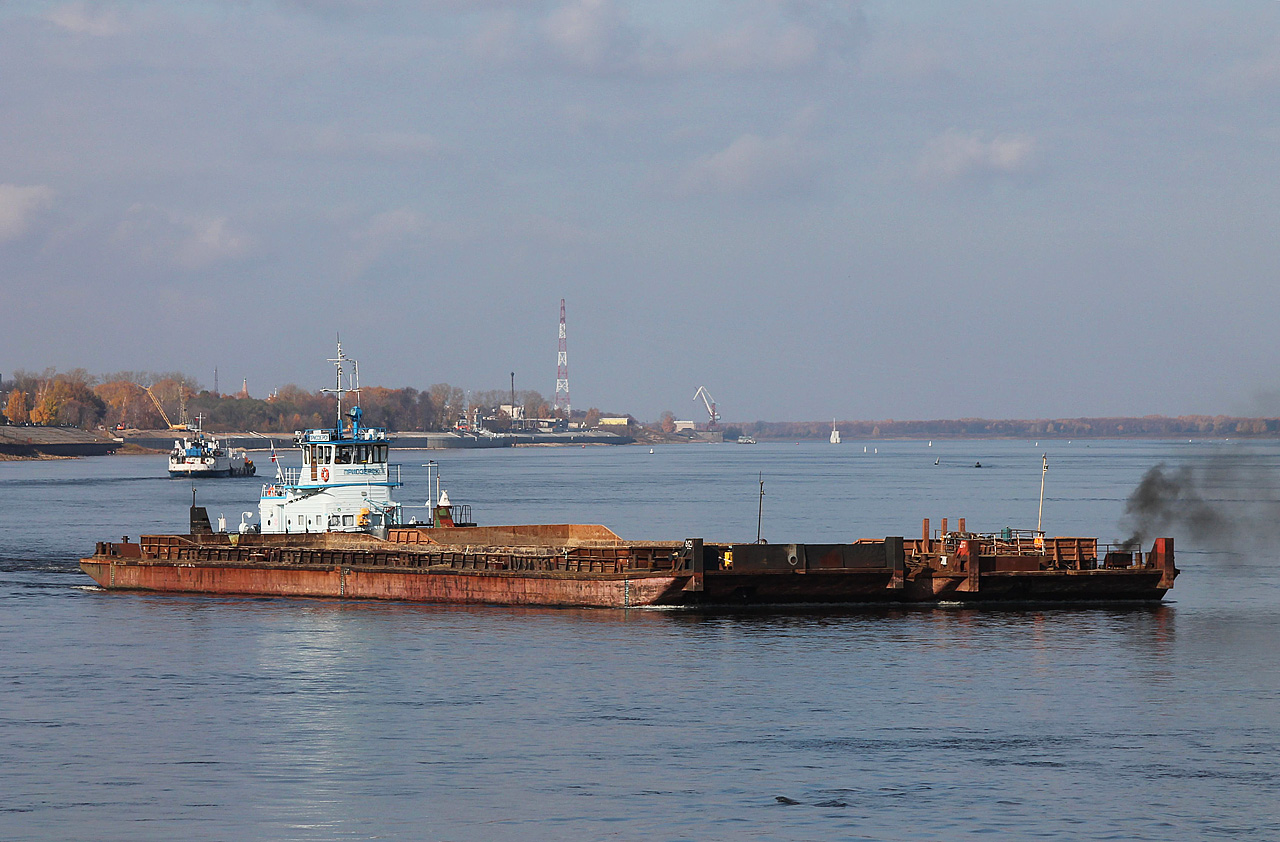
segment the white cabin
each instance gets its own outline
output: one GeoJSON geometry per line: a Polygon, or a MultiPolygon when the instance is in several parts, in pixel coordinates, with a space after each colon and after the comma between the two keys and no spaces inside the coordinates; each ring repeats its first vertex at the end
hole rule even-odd
{"type": "Polygon", "coordinates": [[[356,362],[345,357],[339,343],[337,360],[337,387],[331,391],[337,394],[338,410],[337,423],[333,429],[311,429],[295,432],[295,442],[302,452],[301,468],[277,468],[276,482],[263,486],[259,507],[260,531],[270,533],[364,532],[385,534],[385,528],[401,524],[401,505],[393,500],[392,489],[401,485],[400,466],[389,464],[390,441],[385,429],[361,426],[362,410],[355,405],[343,417],[342,398],[347,391],[359,392],[358,382],[348,390],[342,384],[343,362],[356,362]]]}

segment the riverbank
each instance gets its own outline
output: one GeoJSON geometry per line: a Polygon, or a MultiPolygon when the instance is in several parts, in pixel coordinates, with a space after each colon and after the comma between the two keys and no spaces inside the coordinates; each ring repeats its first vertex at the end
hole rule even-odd
{"type": "Polygon", "coordinates": [[[22,458],[67,457],[106,455],[117,451],[124,445],[124,441],[74,428],[0,425],[0,455],[22,458]]]}

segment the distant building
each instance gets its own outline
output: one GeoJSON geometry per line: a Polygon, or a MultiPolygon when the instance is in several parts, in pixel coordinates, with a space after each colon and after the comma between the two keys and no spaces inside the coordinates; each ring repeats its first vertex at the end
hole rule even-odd
{"type": "Polygon", "coordinates": [[[674,432],[692,432],[696,431],[696,425],[694,421],[684,421],[676,420],[675,425],[674,432]]]}
{"type": "Polygon", "coordinates": [[[598,423],[600,427],[615,426],[629,426],[630,422],[630,417],[601,417],[598,423]]]}

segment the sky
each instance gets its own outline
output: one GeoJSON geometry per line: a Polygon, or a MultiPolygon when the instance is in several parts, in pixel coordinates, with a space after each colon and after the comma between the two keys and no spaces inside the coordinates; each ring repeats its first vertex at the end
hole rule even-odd
{"type": "Polygon", "coordinates": [[[0,370],[181,371],[225,391],[327,386],[335,336],[359,362],[364,385],[508,389],[555,393],[560,299],[566,299],[570,394],[574,408],[701,419],[700,385],[731,420],[1023,418],[1205,414],[1280,415],[1280,2],[925,0],[910,2],[598,0],[292,0],[76,2],[2,1],[0,16],[0,370]]]}

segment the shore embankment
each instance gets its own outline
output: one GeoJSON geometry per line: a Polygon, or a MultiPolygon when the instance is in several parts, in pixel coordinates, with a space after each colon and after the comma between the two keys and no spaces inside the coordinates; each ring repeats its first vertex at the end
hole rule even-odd
{"type": "Polygon", "coordinates": [[[0,426],[0,456],[23,459],[38,458],[52,458],[103,455],[116,452],[124,445],[123,440],[74,428],[15,425],[0,426]]]}

